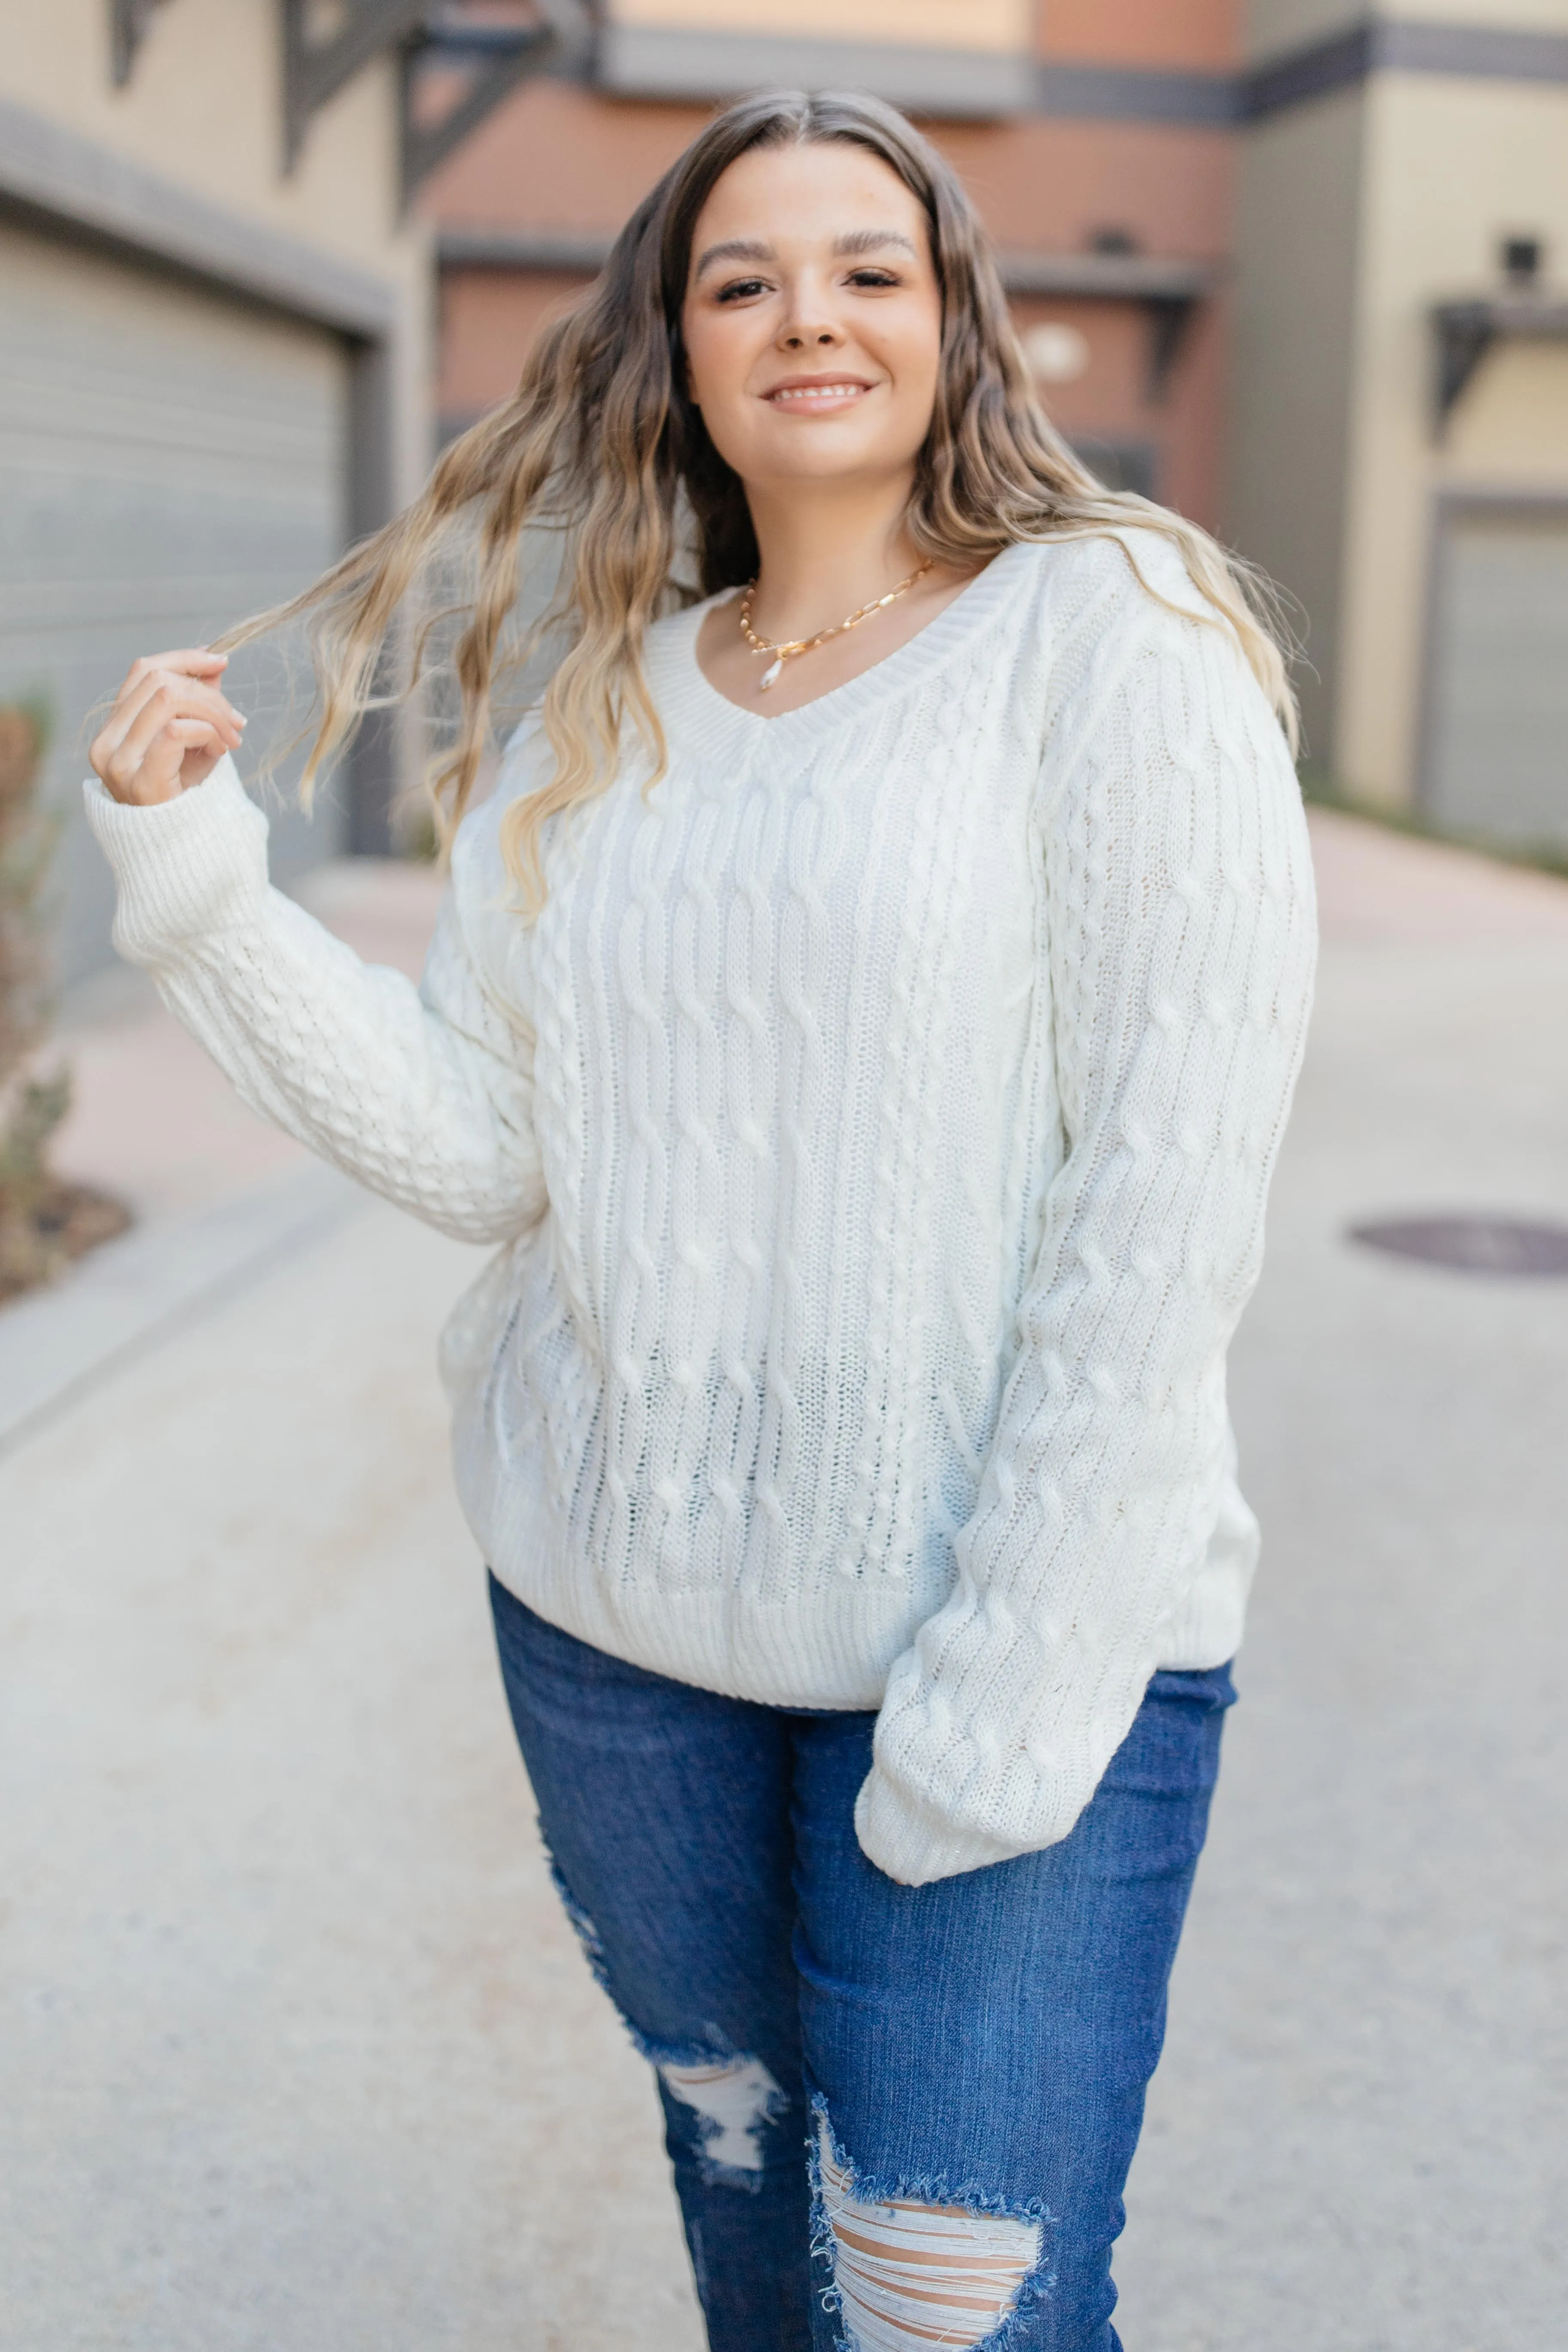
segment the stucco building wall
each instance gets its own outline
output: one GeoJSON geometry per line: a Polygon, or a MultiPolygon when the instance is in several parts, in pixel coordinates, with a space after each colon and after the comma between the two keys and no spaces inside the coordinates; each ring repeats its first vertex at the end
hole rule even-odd
{"type": "Polygon", "coordinates": [[[1344,623],[1334,730],[1335,767],[1356,791],[1402,804],[1416,797],[1429,619],[1428,579],[1441,494],[1482,489],[1568,496],[1568,343],[1501,342],[1486,356],[1439,433],[1433,411],[1433,304],[1497,284],[1499,246],[1510,232],[1539,236],[1558,281],[1568,255],[1568,90],[1390,75],[1369,90],[1359,249],[1351,436],[1346,465],[1342,596],[1344,623]]]}
{"type": "Polygon", "coordinates": [[[1241,154],[1236,218],[1230,396],[1224,523],[1226,535],[1285,590],[1290,621],[1307,656],[1297,676],[1309,757],[1326,765],[1332,756],[1342,595],[1347,458],[1351,440],[1365,96],[1355,89],[1279,115],[1251,131],[1241,154]]]}

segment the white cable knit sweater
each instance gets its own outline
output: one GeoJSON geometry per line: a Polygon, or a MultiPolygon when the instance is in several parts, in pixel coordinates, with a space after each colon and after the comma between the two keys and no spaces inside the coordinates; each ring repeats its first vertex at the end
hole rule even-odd
{"type": "MultiPolygon", "coordinates": [[[[1259,1264],[1265,1194],[1302,1046],[1313,960],[1312,896],[1303,813],[1282,736],[1226,634],[1157,602],[1113,539],[1010,548],[913,640],[852,683],[776,719],[743,712],[706,684],[693,655],[700,607],[652,630],[647,674],[668,734],[669,772],[647,796],[634,768],[550,834],[548,905],[532,927],[510,908],[497,842],[500,806],[542,775],[538,732],[519,731],[495,798],[466,821],[422,987],[365,965],[267,882],[265,823],[226,761],[205,786],[161,807],[122,807],[89,783],[90,819],[120,877],[119,941],[261,1112],[394,1201],[457,1235],[504,1244],[447,1328],[459,1491],[497,1575],[542,1615],[609,1652],[691,1683],[773,1705],[881,1709],[857,1826],[867,1854],[898,1880],[919,1885],[1065,1837],[1131,1723],[1152,1669],[1220,1664],[1238,1642],[1257,1528],[1233,1482],[1224,1354],[1259,1264]]],[[[1189,611],[1200,602],[1165,541],[1129,534],[1145,578],[1189,611]]]]}

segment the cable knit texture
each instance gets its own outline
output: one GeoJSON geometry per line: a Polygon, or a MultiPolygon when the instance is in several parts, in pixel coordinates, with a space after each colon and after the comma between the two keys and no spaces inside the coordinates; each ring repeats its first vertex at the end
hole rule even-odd
{"type": "Polygon", "coordinates": [[[711,1689],[781,1706],[881,1708],[857,1827],[870,1858],[913,1885],[1044,1846],[1067,1835],[1129,1726],[1153,1668],[1216,1665],[1238,1643],[1258,1531],[1236,1486],[1225,1396],[1225,1349],[1259,1265],[1265,1194],[1302,1046],[1314,950],[1306,829],[1287,748],[1254,682],[1163,541],[1139,533],[1009,550],[907,646],[820,701],[769,720],[726,702],[696,667],[697,608],[651,632],[647,673],[669,737],[669,772],[649,790],[637,764],[547,834],[548,903],[535,924],[515,911],[498,849],[500,808],[545,773],[535,727],[513,739],[495,798],[466,821],[422,987],[364,966],[265,880],[265,824],[226,761],[203,788],[155,810],[123,808],[89,785],[90,817],[121,879],[117,938],[260,1111],[395,1202],[457,1235],[504,1244],[452,1318],[444,1344],[462,1501],[496,1573],[543,1616],[617,1655],[711,1689]]]}

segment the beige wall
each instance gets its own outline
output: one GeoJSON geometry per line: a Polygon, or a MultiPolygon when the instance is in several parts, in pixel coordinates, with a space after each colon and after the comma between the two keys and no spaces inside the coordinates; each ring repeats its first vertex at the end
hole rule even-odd
{"type": "Polygon", "coordinates": [[[1320,40],[1363,21],[1371,12],[1362,0],[1247,0],[1244,15],[1246,49],[1249,55],[1265,57],[1320,40]]]}
{"type": "Polygon", "coordinates": [[[1568,30],[1568,0],[1247,0],[1245,17],[1247,46],[1250,53],[1266,55],[1314,41],[1375,16],[1436,20],[1502,29],[1539,31],[1568,30]]]}
{"type": "Polygon", "coordinates": [[[1345,518],[1344,477],[1350,430],[1359,199],[1365,100],[1358,89],[1275,116],[1258,127],[1244,143],[1237,196],[1232,388],[1225,532],[1245,555],[1262,565],[1300,609],[1292,616],[1305,635],[1309,664],[1299,678],[1310,760],[1325,765],[1331,755],[1345,518]]]}
{"type": "Polygon", "coordinates": [[[1334,730],[1335,766],[1352,789],[1395,803],[1414,794],[1433,501],[1439,489],[1482,488],[1568,491],[1568,348],[1535,345],[1503,347],[1484,360],[1440,441],[1432,428],[1429,308],[1434,301],[1497,286],[1497,241],[1508,230],[1541,232],[1560,280],[1568,261],[1568,91],[1552,86],[1387,76],[1370,88],[1347,504],[1349,519],[1341,591],[1342,626],[1334,730]]]}
{"type": "Polygon", "coordinates": [[[1025,51],[1031,44],[1033,11],[1028,0],[612,0],[608,14],[614,21],[632,26],[821,37],[999,52],[1025,51]]]}
{"type": "Polygon", "coordinates": [[[224,209],[331,252],[396,285],[402,292],[398,472],[404,494],[422,477],[428,461],[428,232],[418,221],[399,221],[397,80],[393,61],[378,60],[356,77],[314,118],[295,173],[283,178],[279,12],[275,0],[182,0],[153,12],[127,89],[110,84],[108,10],[101,0],[35,0],[7,8],[0,58],[0,93],[224,209]]]}
{"type": "Polygon", "coordinates": [[[1377,13],[1382,16],[1445,21],[1504,29],[1540,31],[1568,31],[1568,0],[1378,0],[1377,13]]]}

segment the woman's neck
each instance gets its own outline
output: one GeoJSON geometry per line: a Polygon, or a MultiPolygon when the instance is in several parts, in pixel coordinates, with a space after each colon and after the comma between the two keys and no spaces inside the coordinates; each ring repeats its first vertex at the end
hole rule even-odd
{"type": "Polygon", "coordinates": [[[761,489],[748,485],[748,498],[759,547],[760,564],[752,622],[760,634],[778,642],[814,634],[888,591],[915,569],[920,560],[907,531],[906,517],[910,482],[904,478],[858,488],[841,484],[795,484],[761,489]]]}

